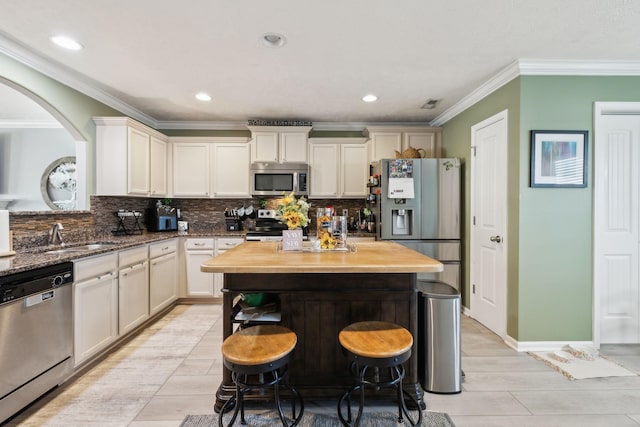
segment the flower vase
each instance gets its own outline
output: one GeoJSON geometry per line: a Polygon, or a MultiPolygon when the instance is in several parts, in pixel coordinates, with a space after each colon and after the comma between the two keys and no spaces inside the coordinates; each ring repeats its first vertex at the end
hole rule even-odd
{"type": "Polygon", "coordinates": [[[298,229],[288,230],[283,230],[282,233],[283,237],[282,246],[283,251],[298,251],[302,250],[303,234],[302,229],[298,229]]]}

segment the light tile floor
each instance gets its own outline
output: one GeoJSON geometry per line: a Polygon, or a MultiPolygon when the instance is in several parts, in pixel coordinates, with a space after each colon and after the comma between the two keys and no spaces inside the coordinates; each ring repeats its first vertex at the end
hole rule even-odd
{"type": "MultiPolygon", "coordinates": [[[[85,374],[45,397],[10,422],[10,426],[81,426],[178,427],[185,415],[210,413],[221,375],[220,347],[222,339],[221,307],[214,305],[180,305],[106,358],[85,374]]],[[[640,377],[607,378],[570,381],[541,362],[509,348],[494,334],[472,319],[462,316],[462,365],[466,375],[462,393],[454,395],[424,394],[429,409],[448,413],[458,427],[473,426],[640,426],[640,377]]],[[[602,353],[636,371],[640,371],[640,346],[603,346],[602,353]]],[[[314,412],[334,411],[334,402],[306,402],[306,410],[314,412]]]]}

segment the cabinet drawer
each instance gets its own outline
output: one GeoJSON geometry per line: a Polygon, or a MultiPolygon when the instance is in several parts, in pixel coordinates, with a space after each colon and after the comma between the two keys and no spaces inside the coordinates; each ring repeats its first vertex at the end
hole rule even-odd
{"type": "Polygon", "coordinates": [[[214,243],[215,243],[213,238],[188,238],[185,243],[185,250],[214,250],[214,243]]]}
{"type": "Polygon", "coordinates": [[[174,252],[177,250],[177,239],[171,239],[173,240],[168,240],[151,244],[149,246],[149,259],[154,258],[174,252]]]}
{"type": "Polygon", "coordinates": [[[106,274],[110,272],[118,271],[118,254],[114,252],[104,255],[100,255],[92,257],[75,260],[73,261],[74,267],[74,282],[78,283],[80,281],[106,274]]]}
{"type": "Polygon", "coordinates": [[[219,238],[215,240],[217,244],[217,249],[218,251],[222,251],[230,249],[244,242],[244,239],[240,238],[219,238]]]}
{"type": "Polygon", "coordinates": [[[120,251],[118,255],[119,268],[122,268],[131,265],[140,263],[148,259],[148,248],[147,244],[142,246],[120,251]]]}

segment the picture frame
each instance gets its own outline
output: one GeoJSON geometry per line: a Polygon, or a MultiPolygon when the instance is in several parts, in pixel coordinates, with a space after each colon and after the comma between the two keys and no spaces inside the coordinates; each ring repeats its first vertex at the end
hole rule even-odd
{"type": "Polygon", "coordinates": [[[531,130],[531,142],[530,187],[563,188],[580,188],[587,187],[587,164],[588,142],[588,131],[540,130],[531,130]]]}

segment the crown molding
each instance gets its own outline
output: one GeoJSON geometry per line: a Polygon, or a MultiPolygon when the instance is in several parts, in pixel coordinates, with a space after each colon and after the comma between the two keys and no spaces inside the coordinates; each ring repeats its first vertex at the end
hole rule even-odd
{"type": "MultiPolygon", "coordinates": [[[[620,61],[606,60],[600,61],[566,60],[522,59],[514,61],[465,97],[431,121],[426,123],[411,123],[393,122],[386,123],[354,122],[313,122],[313,130],[322,130],[361,131],[370,126],[391,125],[400,126],[440,126],[521,75],[562,76],[640,76],[640,61],[620,61]]],[[[169,129],[244,130],[248,127],[246,122],[190,121],[159,121],[102,90],[95,87],[95,83],[73,71],[53,61],[45,59],[28,48],[0,33],[0,52],[17,61],[110,107],[155,129],[169,129]]]]}
{"type": "Polygon", "coordinates": [[[192,130],[248,130],[246,121],[240,122],[242,121],[156,121],[157,126],[156,129],[163,129],[167,130],[169,129],[192,130]]]}
{"type": "Polygon", "coordinates": [[[156,120],[144,113],[113,96],[95,87],[92,82],[69,69],[50,60],[47,60],[26,47],[0,33],[0,52],[13,59],[28,66],[33,69],[90,97],[135,119],[152,127],[156,127],[156,120]]]}
{"type": "Polygon", "coordinates": [[[434,126],[440,126],[472,106],[517,77],[524,75],[553,76],[636,76],[640,75],[640,61],[600,61],[566,60],[522,59],[514,61],[489,80],[434,119],[430,124],[434,126]]]}

